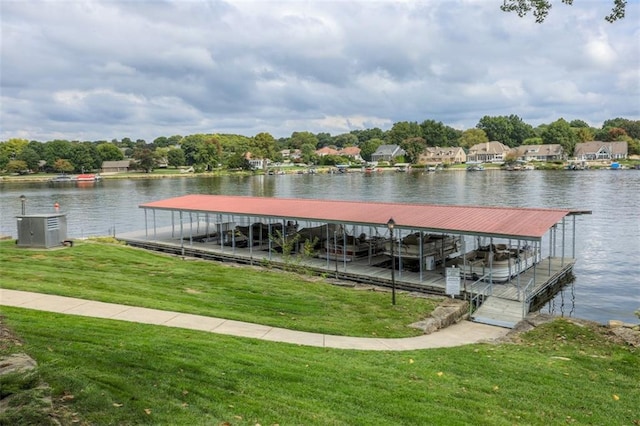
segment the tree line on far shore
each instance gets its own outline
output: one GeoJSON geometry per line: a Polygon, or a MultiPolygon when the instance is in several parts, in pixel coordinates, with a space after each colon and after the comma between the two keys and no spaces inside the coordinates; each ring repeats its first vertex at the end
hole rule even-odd
{"type": "Polygon", "coordinates": [[[421,123],[404,121],[395,123],[389,130],[384,131],[378,128],[359,130],[333,136],[329,133],[293,132],[290,137],[275,139],[271,134],[263,132],[251,137],[233,134],[204,134],[160,136],[150,142],[141,139],[133,140],[128,137],[106,141],[81,141],[55,140],[44,142],[14,138],[0,143],[0,173],[25,173],[39,171],[65,173],[100,170],[103,162],[132,159],[131,165],[148,172],[161,164],[168,167],[191,166],[196,172],[222,168],[235,169],[251,169],[248,158],[262,158],[277,162],[284,161],[282,150],[300,150],[299,162],[307,164],[330,165],[348,163],[349,159],[334,155],[318,156],[315,151],[323,147],[343,148],[357,146],[363,159],[369,161],[378,147],[384,144],[398,145],[406,151],[405,161],[414,163],[427,147],[460,147],[467,149],[476,144],[492,141],[498,141],[510,147],[525,145],[560,144],[566,153],[572,153],[577,143],[591,141],[627,141],[630,155],[640,155],[640,120],[617,118],[606,120],[600,128],[591,127],[583,120],[567,121],[561,118],[551,123],[532,127],[516,115],[504,116],[484,116],[473,129],[458,130],[435,120],[426,120],[421,123]]]}

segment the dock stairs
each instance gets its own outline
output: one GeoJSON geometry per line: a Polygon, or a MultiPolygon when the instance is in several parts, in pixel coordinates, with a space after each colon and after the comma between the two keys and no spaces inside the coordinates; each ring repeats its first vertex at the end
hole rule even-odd
{"type": "Polygon", "coordinates": [[[516,324],[523,319],[523,303],[520,301],[507,299],[494,296],[487,296],[484,300],[480,307],[472,314],[471,319],[475,322],[508,328],[514,328],[516,324]]]}

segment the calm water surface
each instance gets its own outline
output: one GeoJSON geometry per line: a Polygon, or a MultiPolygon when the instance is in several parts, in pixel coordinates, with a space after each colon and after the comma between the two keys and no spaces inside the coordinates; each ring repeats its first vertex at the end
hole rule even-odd
{"type": "Polygon", "coordinates": [[[640,307],[640,170],[554,171],[505,172],[496,170],[480,172],[396,173],[325,175],[300,175],[128,180],[106,180],[95,186],[82,187],[70,186],[51,187],[46,183],[0,184],[0,234],[17,236],[15,216],[21,211],[20,195],[27,196],[26,213],[52,213],[54,203],[59,203],[63,212],[67,213],[69,238],[111,234],[144,229],[144,213],[137,205],[150,201],[192,193],[276,197],[336,199],[360,201],[382,201],[469,205],[564,208],[594,211],[592,215],[579,216],[577,220],[575,282],[559,294],[543,311],[589,319],[601,322],[616,319],[632,322],[638,321],[633,312],[640,307]]]}

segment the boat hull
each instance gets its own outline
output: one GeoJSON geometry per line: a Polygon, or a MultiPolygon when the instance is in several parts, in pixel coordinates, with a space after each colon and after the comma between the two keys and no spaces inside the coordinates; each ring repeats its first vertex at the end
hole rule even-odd
{"type": "Polygon", "coordinates": [[[450,265],[454,265],[460,269],[463,276],[470,279],[497,282],[497,283],[506,282],[534,266],[539,260],[538,250],[528,247],[519,248],[515,247],[505,247],[500,245],[492,251],[482,249],[474,250],[453,260],[450,265]]]}

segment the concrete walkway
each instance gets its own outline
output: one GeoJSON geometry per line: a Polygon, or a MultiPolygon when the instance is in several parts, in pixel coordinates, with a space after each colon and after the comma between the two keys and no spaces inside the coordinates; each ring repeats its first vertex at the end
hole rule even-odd
{"type": "Polygon", "coordinates": [[[204,331],[214,333],[308,346],[343,349],[390,351],[399,351],[451,347],[493,340],[505,336],[509,329],[466,321],[448,327],[431,334],[416,337],[387,339],[338,336],[297,331],[243,322],[197,315],[107,303],[67,297],[4,289],[0,289],[0,305],[73,315],[133,322],[204,331]]]}

